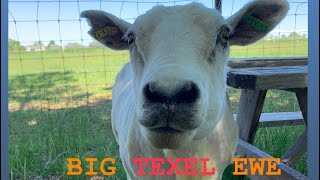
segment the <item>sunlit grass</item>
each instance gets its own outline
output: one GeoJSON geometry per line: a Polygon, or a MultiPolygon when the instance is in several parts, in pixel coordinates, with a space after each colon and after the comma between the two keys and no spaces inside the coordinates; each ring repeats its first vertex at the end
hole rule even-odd
{"type": "MultiPolygon", "coordinates": [[[[62,179],[86,179],[85,175],[73,177],[66,176],[67,164],[66,157],[78,157],[84,162],[85,157],[95,157],[101,160],[106,157],[116,157],[117,174],[111,178],[123,180],[126,176],[119,157],[118,147],[112,134],[110,121],[111,99],[111,90],[117,73],[128,60],[129,56],[128,52],[118,52],[100,48],[102,49],[82,49],[70,51],[37,52],[9,53],[9,154],[10,176],[14,179],[31,179],[52,178],[56,177],[62,179]]],[[[307,56],[307,40],[301,40],[295,43],[296,47],[292,47],[294,41],[288,40],[284,41],[262,41],[248,47],[232,47],[231,57],[256,57],[307,56]]],[[[275,157],[280,157],[303,131],[304,126],[292,126],[288,127],[259,128],[253,144],[275,157]]],[[[263,112],[299,111],[299,106],[294,94],[277,90],[268,91],[263,112]]],[[[240,90],[228,88],[233,112],[236,113],[240,95],[240,90]]],[[[299,160],[296,166],[297,170],[305,174],[307,173],[306,155],[299,160]]],[[[226,179],[231,179],[230,175],[233,169],[229,167],[225,174],[226,179]]],[[[94,169],[99,170],[99,164],[95,163],[94,169]]],[[[84,167],[84,173],[88,168],[88,163],[84,167]]]]}

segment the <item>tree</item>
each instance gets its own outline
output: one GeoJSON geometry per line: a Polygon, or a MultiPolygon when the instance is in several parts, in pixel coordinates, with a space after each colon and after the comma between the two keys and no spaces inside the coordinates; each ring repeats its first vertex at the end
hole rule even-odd
{"type": "Polygon", "coordinates": [[[56,50],[60,50],[61,48],[62,47],[58,45],[54,42],[56,41],[51,40],[48,44],[47,46],[47,50],[51,51],[56,50]]]}
{"type": "Polygon", "coordinates": [[[38,41],[34,43],[33,46],[36,47],[41,48],[39,47],[44,47],[43,43],[40,41],[38,41]]]}
{"type": "Polygon", "coordinates": [[[282,34],[281,37],[281,39],[286,39],[287,38],[285,34],[282,34]]]}
{"type": "Polygon", "coordinates": [[[51,40],[48,44],[48,46],[56,45],[55,41],[53,40],[51,40]]]}
{"type": "Polygon", "coordinates": [[[89,43],[89,48],[100,48],[104,46],[100,43],[95,41],[89,43]]]}
{"type": "Polygon", "coordinates": [[[289,39],[300,39],[300,35],[296,32],[291,32],[288,36],[289,39]]]}
{"type": "Polygon", "coordinates": [[[304,33],[300,34],[296,32],[291,32],[288,36],[289,39],[303,39],[307,38],[307,35],[304,33]]]}
{"type": "Polygon", "coordinates": [[[301,38],[305,39],[308,38],[307,34],[305,33],[304,32],[301,36],[301,38]]]}
{"type": "Polygon", "coordinates": [[[19,50],[21,51],[25,51],[25,47],[21,45],[22,44],[18,41],[11,39],[10,40],[9,38],[8,43],[9,52],[19,52],[19,50]]]}
{"type": "Polygon", "coordinates": [[[65,49],[81,49],[82,47],[82,45],[78,43],[74,42],[75,43],[69,43],[65,45],[65,49]]]}
{"type": "Polygon", "coordinates": [[[275,35],[271,33],[269,34],[268,35],[264,37],[264,39],[269,40],[274,40],[275,39],[275,35]]]}

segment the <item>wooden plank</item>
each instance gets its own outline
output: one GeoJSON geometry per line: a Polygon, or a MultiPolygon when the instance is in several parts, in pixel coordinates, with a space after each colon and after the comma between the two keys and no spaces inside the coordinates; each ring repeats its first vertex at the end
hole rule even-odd
{"type": "MultiPolygon", "coordinates": [[[[256,175],[252,175],[248,174],[249,177],[253,180],[270,179],[289,180],[305,180],[308,178],[307,177],[294,169],[288,166],[281,162],[281,163],[276,166],[281,169],[281,175],[277,176],[256,175]]],[[[240,139],[239,138],[236,152],[236,156],[238,157],[251,158],[273,158],[273,157],[257,148],[254,146],[240,139]]],[[[265,164],[264,169],[267,170],[267,164],[265,164]]],[[[243,166],[247,169],[248,167],[249,169],[248,165],[243,166]]]]}
{"type": "MultiPolygon", "coordinates": [[[[294,143],[290,149],[283,155],[283,157],[288,165],[290,166],[294,166],[296,162],[307,150],[307,138],[307,129],[294,143]]],[[[307,127],[308,120],[307,115],[307,101],[308,97],[307,96],[307,88],[305,88],[303,89],[297,90],[295,91],[297,99],[299,103],[300,108],[303,116],[306,127],[307,127]]]]}
{"type": "Polygon", "coordinates": [[[228,66],[232,68],[240,68],[259,67],[263,67],[282,66],[294,66],[307,65],[308,63],[308,58],[306,57],[279,57],[277,58],[244,58],[230,59],[228,62],[228,66]]]}
{"type": "Polygon", "coordinates": [[[294,167],[294,166],[299,159],[307,150],[308,139],[307,135],[307,131],[305,131],[295,142],[292,146],[282,157],[283,162],[284,162],[288,165],[292,167],[294,167]]]}
{"type": "MultiPolygon", "coordinates": [[[[303,117],[301,112],[280,112],[276,113],[262,113],[260,116],[258,127],[274,127],[283,126],[300,125],[304,125],[303,117]]],[[[237,115],[233,113],[234,119],[236,119],[237,115]]]]}
{"type": "Polygon", "coordinates": [[[305,88],[290,88],[288,89],[283,89],[283,90],[295,93],[299,92],[304,91],[305,88]]]}
{"type": "Polygon", "coordinates": [[[264,102],[267,91],[265,90],[242,90],[241,93],[240,99],[237,116],[236,121],[238,125],[239,129],[239,137],[244,140],[250,143],[252,143],[258,126],[260,117],[264,102]]]}
{"type": "Polygon", "coordinates": [[[307,108],[308,102],[307,104],[308,97],[307,92],[308,92],[307,88],[302,88],[304,89],[297,90],[295,91],[297,99],[299,103],[300,109],[302,111],[302,115],[303,115],[306,126],[307,127],[308,118],[307,115],[308,113],[307,112],[308,106],[307,108]]]}
{"type": "Polygon", "coordinates": [[[307,70],[308,70],[307,66],[278,66],[276,67],[265,67],[243,68],[238,68],[236,69],[230,68],[227,75],[227,85],[235,88],[257,90],[280,89],[299,88],[303,88],[307,87],[307,70]]]}
{"type": "Polygon", "coordinates": [[[306,74],[307,72],[307,66],[303,65],[299,66],[285,66],[267,67],[259,67],[241,68],[237,68],[235,69],[231,68],[230,70],[231,72],[239,75],[243,75],[260,76],[272,76],[279,75],[296,74],[306,74]]]}

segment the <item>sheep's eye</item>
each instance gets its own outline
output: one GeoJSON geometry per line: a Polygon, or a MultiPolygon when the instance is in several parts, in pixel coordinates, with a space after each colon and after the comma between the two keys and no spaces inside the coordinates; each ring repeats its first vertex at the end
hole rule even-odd
{"type": "Polygon", "coordinates": [[[224,28],[220,31],[219,38],[222,43],[227,43],[227,42],[229,39],[229,30],[226,28],[224,28]]]}
{"type": "Polygon", "coordinates": [[[129,33],[131,34],[128,34],[128,45],[132,45],[130,44],[134,43],[135,39],[135,35],[133,33],[129,33]]]}

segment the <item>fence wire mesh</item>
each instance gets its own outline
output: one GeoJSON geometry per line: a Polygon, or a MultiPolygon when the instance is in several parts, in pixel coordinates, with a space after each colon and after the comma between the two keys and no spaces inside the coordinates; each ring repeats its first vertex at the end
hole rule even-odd
{"type": "MultiPolygon", "coordinates": [[[[85,98],[86,104],[98,97],[110,98],[110,90],[106,92],[103,88],[108,89],[112,86],[115,76],[121,66],[129,60],[128,52],[118,52],[107,49],[94,42],[87,34],[88,26],[84,19],[79,19],[79,13],[84,10],[91,9],[98,9],[107,11],[132,23],[137,16],[156,5],[178,5],[190,3],[192,0],[164,1],[127,1],[87,0],[41,0],[35,1],[9,0],[9,27],[10,47],[9,51],[10,85],[10,109],[22,109],[34,106],[47,107],[58,102],[50,103],[64,96],[64,103],[85,98]]],[[[291,10],[284,21],[267,37],[251,46],[243,47],[232,47],[231,58],[242,57],[270,57],[307,55],[307,1],[290,1],[291,10]]],[[[228,17],[249,1],[234,1],[230,2],[222,2],[222,14],[228,17]]],[[[214,7],[214,1],[198,1],[209,7],[214,7]]]]}
{"type": "MultiPolygon", "coordinates": [[[[122,0],[9,0],[9,102],[10,118],[15,120],[27,116],[28,123],[33,123],[37,116],[50,116],[47,112],[70,108],[98,106],[100,102],[110,102],[112,95],[111,91],[116,75],[121,68],[129,59],[129,53],[125,51],[114,51],[104,47],[92,39],[87,33],[89,27],[84,19],[79,18],[80,12],[90,9],[97,9],[106,11],[132,23],[137,17],[153,7],[160,4],[168,6],[188,4],[194,0],[159,1],[155,0],[138,1],[122,0]],[[22,115],[25,111],[41,110],[41,115],[35,114],[22,115]]],[[[308,1],[290,0],[290,10],[284,21],[279,25],[267,36],[255,44],[245,47],[231,47],[231,58],[256,57],[307,56],[308,28],[308,1]]],[[[233,14],[250,0],[237,1],[233,0],[222,1],[222,16],[227,17],[233,14]]],[[[286,105],[291,104],[291,110],[298,110],[298,105],[294,97],[289,97],[285,94],[274,93],[274,98],[279,100],[280,107],[275,111],[286,111],[286,105]]],[[[17,167],[24,167],[24,163],[20,160],[10,167],[19,177],[23,176],[24,170],[17,167]]],[[[214,7],[214,0],[197,0],[208,7],[214,7]]],[[[239,93],[233,90],[231,96],[236,102],[239,98],[239,93]]],[[[110,106],[106,107],[103,114],[109,117],[110,106]]],[[[50,159],[45,164],[47,168],[54,160],[50,159]]],[[[266,107],[265,111],[273,111],[275,109],[266,107]]],[[[85,111],[90,115],[91,111],[85,111]]],[[[269,104],[274,105],[274,101],[269,104]]]]}

